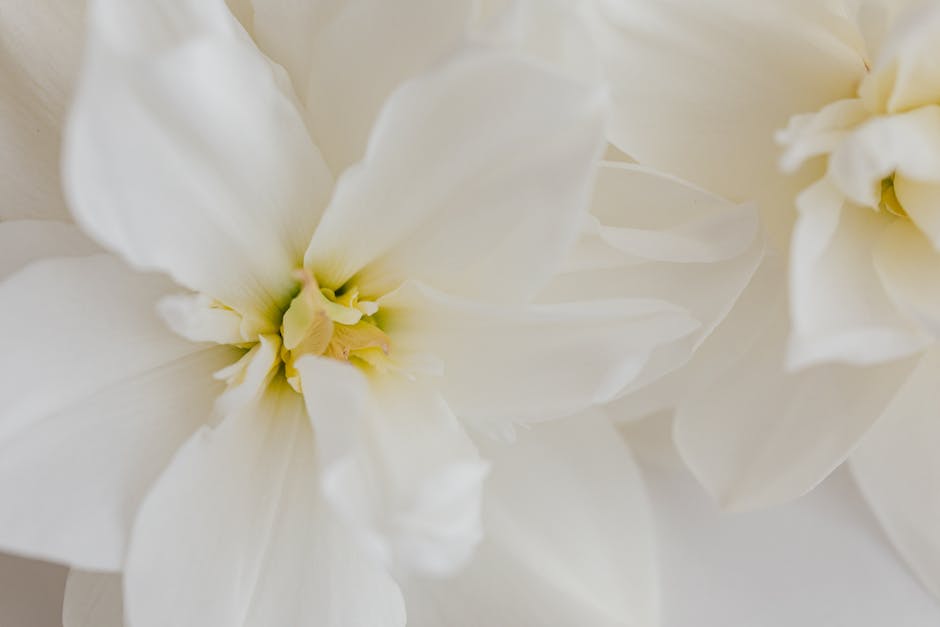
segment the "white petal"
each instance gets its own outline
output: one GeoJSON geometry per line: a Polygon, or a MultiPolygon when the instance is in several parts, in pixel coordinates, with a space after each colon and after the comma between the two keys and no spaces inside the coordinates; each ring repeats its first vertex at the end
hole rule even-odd
{"type": "Polygon", "coordinates": [[[940,10],[935,4],[905,1],[890,2],[895,5],[905,5],[908,10],[900,18],[893,22],[891,30],[879,53],[877,61],[860,86],[860,93],[872,109],[892,113],[911,110],[926,105],[936,104],[940,99],[940,70],[933,61],[940,53],[940,10]],[[910,11],[911,4],[917,9],[910,11]]]}
{"type": "Polygon", "coordinates": [[[787,316],[780,287],[781,275],[776,272],[762,275],[746,291],[728,319],[703,346],[710,358],[699,364],[698,377],[691,392],[680,405],[676,416],[675,437],[683,458],[706,488],[726,507],[741,509],[776,504],[807,492],[843,461],[863,434],[880,415],[910,371],[911,359],[867,368],[837,365],[814,366],[792,374],[784,371],[787,333],[787,316]]]}
{"type": "Polygon", "coordinates": [[[63,567],[43,562],[30,560],[5,554],[0,554],[0,624],[12,627],[61,627],[62,593],[68,571],[63,567]]]}
{"type": "Polygon", "coordinates": [[[233,358],[234,351],[221,347],[208,352],[169,333],[154,313],[154,303],[164,292],[164,281],[131,272],[112,256],[98,256],[37,262],[0,283],[0,328],[2,332],[4,375],[0,382],[0,497],[6,505],[0,511],[0,545],[12,550],[94,569],[115,569],[122,564],[127,535],[137,506],[148,485],[190,433],[208,418],[214,398],[221,390],[210,374],[233,358]]]}
{"type": "Polygon", "coordinates": [[[404,348],[440,357],[444,365],[443,394],[457,415],[485,428],[505,432],[510,423],[550,419],[572,414],[592,405],[610,400],[632,382],[656,347],[693,332],[698,324],[683,311],[662,301],[637,299],[602,300],[526,306],[501,306],[481,304],[456,298],[417,283],[409,283],[380,301],[380,311],[394,346],[399,342],[404,348]]]}
{"type": "Polygon", "coordinates": [[[596,254],[601,245],[609,252],[596,256],[594,264],[582,253],[580,266],[558,275],[540,299],[550,302],[608,298],[656,298],[684,308],[701,324],[696,332],[659,347],[632,386],[630,392],[617,402],[617,416],[623,418],[673,406],[683,390],[679,372],[668,381],[659,379],[683,365],[728,312],[752,276],[764,253],[764,239],[758,235],[758,217],[754,206],[733,204],[680,180],[636,165],[607,163],[600,171],[591,212],[601,220],[594,234],[583,235],[578,250],[584,253],[587,241],[596,254]]]}
{"type": "Polygon", "coordinates": [[[722,627],[735,626],[792,627],[796,626],[883,627],[894,624],[909,627],[931,627],[940,623],[940,607],[903,567],[860,498],[847,473],[839,471],[803,499],[769,510],[744,514],[722,512],[686,473],[664,472],[645,466],[657,531],[663,601],[663,627],[722,627]]]}
{"type": "Polygon", "coordinates": [[[87,256],[101,250],[75,226],[63,222],[44,220],[11,220],[0,222],[0,280],[32,262],[50,257],[87,256]]]}
{"type": "Polygon", "coordinates": [[[917,228],[907,220],[898,220],[885,230],[878,241],[874,253],[875,265],[885,289],[900,310],[921,325],[935,337],[940,337],[940,284],[936,281],[940,273],[940,254],[917,228]]]}
{"type": "Polygon", "coordinates": [[[68,131],[64,168],[67,192],[77,217],[95,237],[139,266],[167,271],[182,284],[213,297],[245,314],[270,314],[289,297],[294,284],[290,272],[297,267],[330,190],[330,176],[307,132],[290,94],[283,92],[275,68],[255,49],[227,9],[217,1],[172,0],[158,5],[141,1],[101,0],[92,14],[88,60],[68,131]]]}
{"type": "Polygon", "coordinates": [[[823,179],[800,196],[801,212],[794,233],[791,252],[791,307],[793,334],[788,360],[793,368],[829,361],[836,361],[865,365],[879,363],[906,356],[923,348],[929,340],[901,315],[886,292],[876,269],[872,252],[883,233],[894,218],[888,214],[842,201],[837,192],[832,191],[828,179],[823,179]]]}
{"type": "Polygon", "coordinates": [[[302,36],[310,41],[307,84],[299,87],[306,96],[307,110],[313,134],[334,172],[338,173],[363,158],[373,125],[387,98],[402,82],[440,61],[444,54],[461,44],[475,3],[469,0],[398,0],[392,3],[369,0],[351,0],[344,3],[323,28],[314,34],[306,33],[302,36]]]}
{"type": "Polygon", "coordinates": [[[80,58],[85,8],[85,0],[7,0],[0,16],[0,39],[3,43],[3,54],[0,58],[0,143],[5,150],[0,171],[0,219],[24,218],[67,219],[68,214],[61,196],[59,174],[59,147],[61,130],[80,58]]]}
{"type": "Polygon", "coordinates": [[[679,0],[667,3],[656,0],[610,1],[599,2],[603,22],[596,35],[605,57],[615,107],[609,137],[617,147],[641,162],[669,171],[734,200],[757,200],[773,234],[778,235],[780,244],[793,218],[792,198],[814,175],[808,171],[806,177],[783,177],[778,170],[779,150],[772,139],[775,131],[785,127],[791,115],[814,111],[827,104],[851,96],[864,71],[863,58],[840,40],[835,17],[819,3],[796,0],[679,0]]]}
{"type": "Polygon", "coordinates": [[[602,416],[584,416],[535,427],[512,445],[489,444],[487,454],[495,459],[493,476],[488,483],[485,505],[486,538],[476,558],[457,577],[441,582],[413,581],[404,586],[410,626],[538,625],[542,627],[658,625],[658,584],[653,552],[654,542],[645,491],[629,450],[602,416]]]}
{"type": "Polygon", "coordinates": [[[310,358],[298,362],[307,408],[313,424],[323,470],[324,491],[328,499],[378,555],[392,565],[435,575],[450,574],[465,563],[481,538],[480,503],[487,466],[447,405],[432,388],[423,383],[395,376],[375,377],[370,390],[359,370],[333,360],[310,358]]]}
{"type": "Polygon", "coordinates": [[[932,594],[940,596],[940,532],[936,523],[940,518],[940,497],[936,488],[940,481],[940,460],[937,455],[937,447],[940,442],[940,426],[935,409],[940,401],[940,350],[929,351],[896,397],[850,458],[852,469],[863,493],[894,544],[932,594]]]}
{"type": "Polygon", "coordinates": [[[243,318],[235,311],[218,305],[210,298],[202,294],[175,294],[163,298],[158,305],[159,313],[173,331],[191,341],[198,342],[213,342],[219,344],[238,344],[256,339],[243,336],[242,331],[243,318]]]}
{"type": "Polygon", "coordinates": [[[307,252],[306,263],[326,286],[338,286],[355,274],[362,292],[376,297],[398,286],[406,278],[419,279],[451,292],[484,296],[489,300],[525,299],[550,277],[573,242],[588,199],[593,160],[600,150],[602,113],[598,91],[535,66],[510,53],[471,48],[439,68],[403,85],[388,101],[373,130],[365,161],[346,172],[307,252]]]}
{"type": "Polygon", "coordinates": [[[320,495],[313,437],[301,398],[281,380],[257,405],[229,417],[215,430],[205,428],[193,436],[156,483],[140,510],[125,570],[125,605],[128,622],[136,627],[232,625],[260,627],[279,625],[321,625],[328,627],[355,625],[404,625],[404,612],[397,588],[386,572],[363,556],[345,528],[333,516],[320,495]]]}
{"type": "Polygon", "coordinates": [[[902,175],[896,175],[894,179],[895,192],[899,202],[908,214],[913,222],[930,240],[934,248],[940,250],[940,183],[931,183],[916,181],[902,175]]]}
{"type": "Polygon", "coordinates": [[[87,572],[73,569],[69,573],[66,585],[62,621],[63,627],[124,627],[122,594],[120,574],[87,572]]]}
{"type": "Polygon", "coordinates": [[[832,154],[829,161],[829,176],[842,192],[854,201],[867,207],[877,207],[881,196],[881,180],[896,172],[912,180],[940,183],[940,106],[929,106],[898,115],[873,118],[847,137],[832,154]]]}

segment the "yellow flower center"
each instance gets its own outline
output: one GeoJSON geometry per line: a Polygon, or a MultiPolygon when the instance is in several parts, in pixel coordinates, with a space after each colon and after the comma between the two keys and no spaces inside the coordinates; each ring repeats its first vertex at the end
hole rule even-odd
{"type": "Polygon", "coordinates": [[[358,288],[354,286],[344,286],[338,291],[319,286],[313,275],[305,270],[299,270],[296,275],[302,287],[284,313],[281,324],[281,359],[284,365],[285,376],[294,389],[300,391],[299,376],[294,364],[301,357],[307,355],[323,356],[345,361],[361,367],[369,366],[381,371],[389,367],[390,340],[377,321],[378,305],[373,301],[361,300],[358,288]]]}

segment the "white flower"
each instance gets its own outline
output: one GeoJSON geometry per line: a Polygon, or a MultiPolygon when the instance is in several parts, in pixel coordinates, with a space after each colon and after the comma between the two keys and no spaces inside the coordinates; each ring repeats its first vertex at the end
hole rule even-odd
{"type": "Polygon", "coordinates": [[[712,362],[702,370],[698,390],[679,410],[675,434],[685,458],[702,480],[727,505],[742,507],[774,503],[806,492],[849,455],[856,478],[890,536],[929,588],[940,593],[940,501],[935,490],[940,474],[934,447],[940,436],[936,410],[940,357],[935,346],[938,262],[933,215],[939,210],[934,189],[940,180],[940,144],[935,112],[940,104],[940,76],[936,71],[939,11],[935,2],[911,14],[916,2],[688,1],[661,3],[642,1],[633,3],[599,2],[604,19],[596,34],[604,48],[615,102],[614,144],[641,161],[672,171],[735,200],[757,199],[774,243],[784,249],[793,230],[788,260],[771,254],[729,317],[701,348],[712,362]],[[787,171],[807,161],[797,173],[783,173],[775,137],[786,145],[782,164],[787,171]],[[789,303],[784,287],[789,263],[789,303]]]}
{"type": "MultiPolygon", "coordinates": [[[[0,333],[4,334],[4,376],[0,381],[0,489],[7,513],[0,517],[0,546],[93,571],[123,570],[125,613],[132,625],[403,624],[403,598],[414,573],[450,573],[466,563],[481,537],[481,483],[487,467],[469,433],[512,433],[513,425],[561,417],[613,398],[640,376],[660,345],[687,337],[698,325],[678,307],[653,299],[611,299],[532,304],[570,253],[583,219],[602,136],[603,99],[595,88],[513,52],[462,42],[473,3],[353,1],[326,15],[316,3],[290,10],[276,2],[258,2],[237,21],[222,1],[98,0],[91,9],[85,68],[70,124],[65,159],[66,194],[82,227],[113,254],[98,254],[82,239],[64,243],[59,223],[3,222],[0,237],[28,238],[56,258],[15,260],[0,287],[0,333]]],[[[562,626],[588,610],[615,624],[636,610],[619,598],[618,575],[586,588],[577,583],[638,553],[639,571],[649,572],[646,550],[605,540],[593,554],[562,550],[596,522],[607,495],[589,490],[575,469],[587,459],[612,459],[610,470],[638,494],[627,451],[609,441],[609,427],[587,423],[570,434],[531,436],[537,449],[578,456],[559,466],[508,462],[508,489],[492,498],[513,505],[485,522],[490,553],[471,564],[467,590],[481,596],[494,575],[524,578],[535,594],[504,610],[511,616],[544,602],[562,626]],[[528,524],[552,520],[551,509],[582,491],[592,514],[534,541],[528,524]],[[558,493],[555,471],[572,477],[558,493]]],[[[616,502],[611,520],[623,521],[642,499],[616,502]]]]}

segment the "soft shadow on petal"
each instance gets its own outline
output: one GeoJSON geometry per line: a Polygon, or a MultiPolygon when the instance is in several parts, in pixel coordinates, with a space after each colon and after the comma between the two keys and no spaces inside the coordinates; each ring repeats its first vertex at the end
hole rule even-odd
{"type": "Polygon", "coordinates": [[[82,571],[73,569],[69,573],[66,585],[62,621],[63,627],[124,627],[121,576],[117,573],[99,573],[82,571]]]}
{"type": "Polygon", "coordinates": [[[60,137],[80,58],[86,4],[84,0],[6,0],[0,15],[0,38],[3,53],[0,57],[0,143],[5,149],[0,168],[0,219],[69,219],[62,197],[59,170],[60,137]]]}
{"type": "Polygon", "coordinates": [[[940,442],[940,424],[936,409],[940,404],[940,351],[933,349],[927,353],[910,378],[850,458],[851,466],[863,494],[895,545],[928,590],[940,597],[940,494],[936,488],[940,483],[940,458],[937,453],[940,442]]]}
{"type": "Polygon", "coordinates": [[[780,287],[782,276],[779,266],[759,273],[729,317],[703,345],[702,354],[708,358],[699,363],[691,393],[681,402],[675,421],[675,437],[681,454],[696,476],[723,505],[736,510],[776,504],[803,495],[841,463],[879,416],[908,375],[916,360],[910,359],[867,368],[838,365],[813,366],[792,374],[785,371],[785,355],[789,331],[784,300],[780,287]]]}
{"type": "Polygon", "coordinates": [[[174,336],[156,316],[153,305],[166,289],[165,279],[133,273],[111,256],[97,255],[83,258],[48,260],[34,263],[0,283],[0,321],[5,369],[0,382],[0,497],[6,505],[0,511],[0,544],[9,550],[95,569],[118,569],[122,564],[127,536],[137,505],[149,484],[178,447],[209,416],[214,398],[222,389],[210,374],[236,357],[237,352],[227,348],[207,349],[174,336]]]}
{"type": "Polygon", "coordinates": [[[301,398],[282,380],[275,382],[259,403],[228,417],[215,429],[203,428],[186,443],[145,500],[135,526],[125,571],[124,590],[128,622],[136,627],[235,625],[250,627],[315,624],[330,627],[355,625],[404,626],[404,611],[397,586],[378,564],[366,557],[343,524],[332,514],[320,491],[314,437],[301,398]]]}
{"type": "Polygon", "coordinates": [[[872,253],[885,231],[896,218],[886,213],[844,202],[827,179],[823,179],[800,196],[801,212],[794,233],[790,266],[790,307],[793,328],[788,355],[789,367],[798,368],[826,362],[840,362],[861,365],[879,364],[907,356],[922,349],[930,338],[903,316],[889,296],[876,268],[875,258],[872,253]]]}
{"type": "Polygon", "coordinates": [[[417,283],[409,283],[379,302],[391,337],[410,349],[441,358],[444,369],[443,394],[458,416],[482,428],[502,433],[511,432],[513,423],[539,421],[562,417],[613,398],[635,379],[656,347],[692,333],[699,324],[682,309],[661,301],[649,299],[616,299],[522,306],[503,306],[482,304],[457,298],[417,283]]]}
{"type": "Polygon", "coordinates": [[[794,215],[792,203],[797,191],[819,175],[808,168],[802,177],[781,175],[778,169],[779,149],[773,141],[774,132],[786,126],[790,116],[817,110],[830,102],[852,96],[865,67],[862,57],[841,35],[848,23],[829,12],[822,3],[802,0],[671,0],[607,0],[600,2],[597,41],[606,60],[614,104],[610,138],[616,146],[642,163],[664,169],[736,201],[757,200],[775,243],[782,248],[794,215]]]}
{"type": "Polygon", "coordinates": [[[47,220],[9,220],[0,222],[0,280],[5,278],[32,262],[52,257],[86,256],[101,252],[100,248],[75,226],[63,222],[47,220]]]}
{"type": "Polygon", "coordinates": [[[7,627],[61,627],[61,612],[64,588],[68,570],[61,566],[0,553],[0,625],[7,627]]]}
{"type": "Polygon", "coordinates": [[[183,285],[206,293],[245,314],[270,315],[289,298],[294,282],[290,272],[297,267],[331,189],[331,176],[309,136],[290,94],[283,92],[279,72],[254,46],[226,8],[214,0],[198,3],[180,0],[158,4],[99,0],[92,15],[86,66],[68,130],[64,164],[66,191],[77,218],[100,242],[116,250],[137,266],[166,271],[183,285]]]}
{"type": "Polygon", "coordinates": [[[527,300],[549,279],[574,241],[589,198],[595,159],[601,148],[603,106],[599,91],[537,66],[509,52],[470,47],[431,72],[406,83],[389,98],[374,127],[365,160],[345,173],[307,251],[306,262],[325,286],[337,287],[355,275],[362,293],[375,297],[398,286],[406,278],[421,280],[447,291],[494,301],[527,300]]]}
{"type": "Polygon", "coordinates": [[[307,407],[314,429],[326,497],[378,556],[395,569],[434,575],[451,574],[466,562],[481,539],[480,504],[488,464],[481,460],[473,443],[440,395],[426,383],[392,375],[374,378],[369,386],[359,370],[331,359],[306,358],[298,363],[307,407]]]}
{"type": "Polygon", "coordinates": [[[538,625],[544,627],[570,627],[576,625],[614,627],[655,625],[658,617],[658,589],[652,532],[645,490],[629,450],[603,416],[591,414],[526,429],[515,443],[480,442],[486,455],[495,460],[484,503],[485,540],[467,569],[448,581],[410,581],[404,585],[410,625],[468,627],[484,625],[538,625]]]}

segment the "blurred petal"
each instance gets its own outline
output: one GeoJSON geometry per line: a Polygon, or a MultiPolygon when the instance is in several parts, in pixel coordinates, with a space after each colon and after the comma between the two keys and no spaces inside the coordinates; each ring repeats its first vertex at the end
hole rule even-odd
{"type": "Polygon", "coordinates": [[[670,382],[661,378],[690,360],[692,353],[726,315],[753,274],[764,253],[764,241],[758,234],[758,217],[754,206],[734,204],[677,179],[636,165],[606,163],[600,170],[591,212],[600,222],[583,233],[567,271],[559,274],[539,299],[550,302],[622,297],[659,299],[686,309],[701,325],[695,332],[658,347],[640,375],[617,405],[616,416],[639,415],[675,405],[682,391],[679,372],[670,382]]]}
{"type": "Polygon", "coordinates": [[[886,291],[877,271],[872,253],[879,239],[895,218],[888,214],[844,202],[825,178],[800,196],[801,213],[793,236],[791,262],[791,306],[793,329],[788,361],[792,367],[802,367],[826,361],[836,361],[862,365],[881,363],[909,355],[923,348],[929,339],[902,317],[886,291]]]}
{"type": "Polygon", "coordinates": [[[5,278],[32,262],[51,257],[87,256],[101,250],[75,226],[63,222],[42,220],[11,220],[0,222],[0,279],[5,278]]]}
{"type": "Polygon", "coordinates": [[[644,466],[657,530],[663,604],[662,627],[720,627],[733,626],[788,627],[798,626],[883,627],[890,625],[909,627],[933,627],[940,623],[940,605],[924,591],[902,566],[859,496],[848,474],[840,469],[808,495],[792,503],[762,511],[732,514],[721,510],[685,472],[666,471],[644,466]]]}
{"type": "Polygon", "coordinates": [[[896,175],[894,179],[895,192],[899,202],[908,214],[913,222],[927,237],[934,248],[940,250],[940,205],[940,183],[924,182],[914,180],[902,175],[896,175]]]}
{"type": "Polygon", "coordinates": [[[629,450],[603,416],[582,415],[572,419],[534,427],[510,446],[492,442],[485,446],[487,455],[495,460],[484,506],[486,537],[476,557],[460,575],[445,581],[411,581],[404,586],[410,625],[468,627],[483,625],[538,625],[543,627],[651,625],[658,624],[658,591],[652,532],[645,491],[629,450]]]}
{"type": "Polygon", "coordinates": [[[125,571],[125,603],[128,622],[136,627],[239,625],[258,627],[313,624],[331,627],[354,625],[404,625],[404,614],[397,586],[380,567],[363,556],[342,524],[333,518],[318,489],[313,436],[301,398],[282,381],[273,385],[258,404],[229,417],[215,429],[204,428],[187,442],[146,498],[137,520],[125,571]]]}
{"type": "Polygon", "coordinates": [[[62,196],[59,175],[59,147],[61,130],[80,58],[85,8],[85,0],[6,0],[0,16],[0,37],[3,53],[0,57],[0,143],[4,148],[4,157],[0,165],[0,219],[69,219],[62,196]]]}
{"type": "Polygon", "coordinates": [[[436,575],[451,573],[468,560],[481,537],[480,504],[487,466],[445,402],[431,388],[419,382],[396,377],[373,380],[371,391],[359,370],[333,360],[310,358],[298,363],[307,408],[317,436],[317,449],[321,459],[325,496],[381,558],[393,565],[436,575]]]}
{"type": "Polygon", "coordinates": [[[935,409],[940,403],[940,350],[929,351],[877,423],[872,428],[850,459],[853,472],[864,495],[889,536],[912,569],[934,595],[940,596],[940,530],[937,523],[940,518],[940,497],[936,489],[940,481],[940,459],[937,455],[937,448],[940,443],[940,427],[935,409]]]}
{"type": "Polygon", "coordinates": [[[406,348],[439,357],[444,365],[443,395],[457,415],[482,427],[505,433],[513,422],[527,422],[561,417],[612,399],[638,375],[655,347],[693,332],[698,325],[682,310],[661,301],[638,299],[603,300],[524,306],[493,306],[462,300],[417,283],[409,283],[379,302],[389,336],[406,348]]]}
{"type": "Polygon", "coordinates": [[[729,318],[703,346],[713,358],[700,363],[693,390],[681,403],[676,417],[675,436],[681,455],[697,477],[724,506],[741,510],[775,504],[804,494],[841,463],[882,412],[909,373],[914,361],[908,360],[867,368],[837,365],[814,366],[791,374],[784,370],[786,341],[788,335],[787,316],[780,288],[780,273],[762,274],[747,290],[729,318]]]}
{"type": "Polygon", "coordinates": [[[73,569],[69,573],[65,591],[65,597],[62,618],[63,627],[124,627],[121,582],[121,574],[111,573],[93,573],[73,569]]]}
{"type": "Polygon", "coordinates": [[[372,0],[350,0],[343,3],[326,25],[313,36],[306,33],[302,37],[310,42],[307,83],[298,87],[306,97],[307,110],[313,134],[334,172],[338,174],[365,156],[372,128],[389,95],[403,82],[434,64],[462,42],[475,2],[468,0],[397,0],[393,2],[376,2],[372,0]]]}
{"type": "Polygon", "coordinates": [[[574,239],[588,200],[594,158],[600,149],[602,117],[598,91],[537,67],[507,52],[470,48],[439,68],[405,84],[391,96],[375,125],[365,160],[345,173],[307,251],[306,262],[323,285],[337,287],[354,275],[363,294],[376,297],[397,287],[405,277],[421,280],[447,291],[498,301],[527,299],[552,276],[574,239]]]}
{"type": "MultiPolygon", "coordinates": [[[[847,197],[866,207],[877,207],[882,193],[882,180],[895,173],[901,177],[915,181],[940,183],[940,106],[935,105],[896,115],[872,118],[848,136],[833,152],[829,160],[828,176],[847,197]]],[[[905,206],[900,190],[897,190],[899,202],[905,206]]]]}
{"type": "Polygon", "coordinates": [[[909,220],[897,220],[887,228],[879,238],[874,251],[875,266],[886,291],[900,310],[932,333],[934,337],[940,337],[940,284],[936,281],[940,273],[940,254],[920,231],[909,220]]]}
{"type": "Polygon", "coordinates": [[[88,61],[66,140],[65,176],[68,195],[78,218],[95,237],[140,267],[167,271],[179,282],[247,314],[270,314],[288,298],[294,285],[290,272],[297,267],[331,188],[330,174],[310,139],[292,98],[281,89],[275,68],[262,56],[220,0],[175,0],[158,4],[135,0],[99,0],[92,15],[88,61]]]}
{"type": "Polygon", "coordinates": [[[157,318],[153,305],[165,289],[165,280],[130,272],[114,257],[99,255],[83,258],[50,260],[34,263],[0,284],[0,324],[6,367],[0,382],[0,480],[0,545],[10,550],[93,569],[115,569],[121,567],[128,532],[138,503],[147,487],[188,435],[208,418],[215,395],[222,391],[210,374],[233,358],[234,351],[225,347],[209,351],[172,335],[157,318]]]}
{"type": "Polygon", "coordinates": [[[865,69],[862,56],[844,40],[845,21],[814,0],[671,0],[604,0],[599,2],[601,23],[597,35],[611,83],[614,112],[610,134],[612,143],[638,161],[671,172],[733,200],[757,200],[771,232],[781,246],[793,217],[792,198],[819,173],[807,171],[805,177],[783,177],[778,170],[779,149],[772,138],[777,129],[784,128],[792,115],[817,110],[826,104],[852,95],[865,69]]]}

